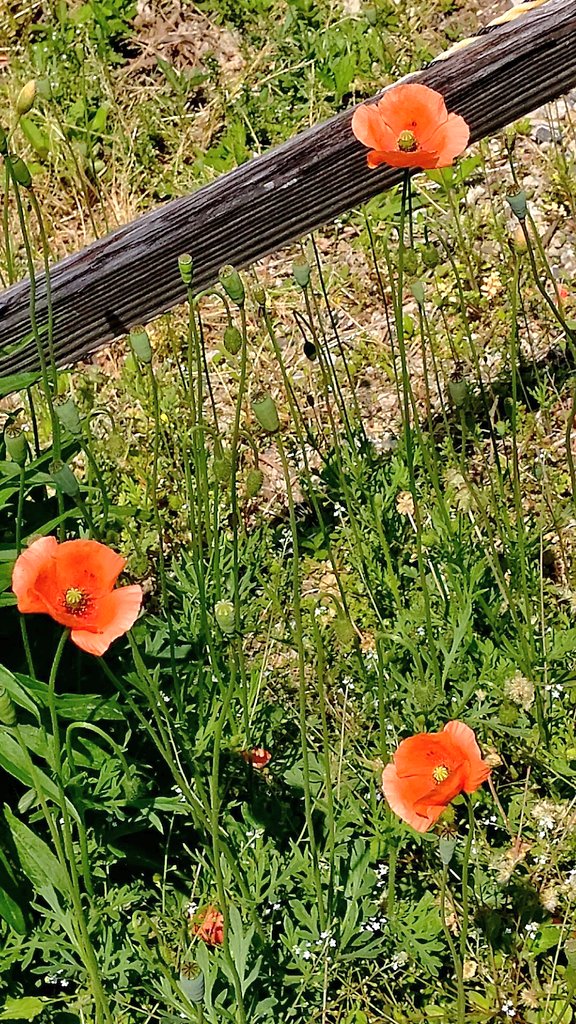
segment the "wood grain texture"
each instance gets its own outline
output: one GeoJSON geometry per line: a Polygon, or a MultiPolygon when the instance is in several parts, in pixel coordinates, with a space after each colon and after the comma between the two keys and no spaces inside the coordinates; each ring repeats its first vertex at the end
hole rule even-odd
{"type": "MultiPolygon", "coordinates": [[[[219,268],[227,262],[242,267],[266,255],[398,182],[402,172],[392,168],[368,170],[364,148],[353,137],[350,126],[353,110],[348,110],[235,169],[189,196],[173,200],[54,265],[50,274],[53,315],[53,342],[59,366],[74,363],[140,323],[145,323],[183,300],[184,295],[176,260],[183,251],[193,254],[195,288],[200,291],[215,281],[219,268]]],[[[472,140],[477,140],[576,86],[576,0],[550,0],[544,6],[475,39],[470,45],[404,80],[418,81],[444,93],[448,109],[463,115],[471,126],[472,140]]],[[[30,283],[26,280],[0,293],[0,376],[38,367],[35,343],[1,356],[30,332],[30,283]]],[[[47,323],[45,280],[41,273],[36,278],[36,315],[40,328],[47,323]]]]}

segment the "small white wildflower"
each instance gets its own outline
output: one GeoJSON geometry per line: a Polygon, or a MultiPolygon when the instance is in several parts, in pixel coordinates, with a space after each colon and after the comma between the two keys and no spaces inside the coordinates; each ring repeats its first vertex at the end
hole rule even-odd
{"type": "Polygon", "coordinates": [[[516,1009],[513,1003],[509,1000],[505,1000],[501,1005],[501,1012],[512,1018],[516,1015],[516,1009]]]}
{"type": "Polygon", "coordinates": [[[526,925],[524,931],[530,938],[534,937],[538,930],[539,925],[535,922],[531,922],[526,925]]]}

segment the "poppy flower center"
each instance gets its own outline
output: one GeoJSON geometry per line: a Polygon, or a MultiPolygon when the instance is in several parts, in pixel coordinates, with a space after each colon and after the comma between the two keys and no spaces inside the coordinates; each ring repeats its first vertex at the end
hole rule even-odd
{"type": "Polygon", "coordinates": [[[415,152],[418,148],[418,144],[414,133],[410,130],[406,129],[400,133],[397,140],[397,144],[400,151],[405,152],[415,152]]]}
{"type": "Polygon", "coordinates": [[[435,767],[432,772],[433,778],[436,784],[439,784],[444,781],[449,777],[450,773],[449,769],[444,765],[442,764],[435,767]]]}
{"type": "Polygon", "coordinates": [[[89,603],[89,598],[87,594],[79,588],[71,587],[64,593],[64,605],[67,612],[76,615],[82,614],[86,609],[89,603]]]}

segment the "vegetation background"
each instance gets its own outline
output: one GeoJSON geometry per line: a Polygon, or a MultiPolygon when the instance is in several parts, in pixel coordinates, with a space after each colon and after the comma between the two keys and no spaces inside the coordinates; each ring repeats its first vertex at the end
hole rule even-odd
{"type": "MultiPolygon", "coordinates": [[[[401,192],[384,194],[314,236],[218,286],[162,319],[76,368],[4,384],[0,473],[0,712],[3,813],[0,819],[0,1020],[63,1024],[314,1021],[330,1024],[512,1021],[529,1024],[571,1024],[576,983],[576,830],[574,472],[575,237],[574,94],[472,148],[451,170],[416,175],[409,208],[401,192]],[[79,653],[47,617],[19,617],[10,585],[14,560],[31,538],[97,537],[128,557],[127,575],[146,590],[145,611],[133,630],[101,659],[79,653]],[[379,792],[382,769],[402,738],[456,719],[469,723],[493,769],[490,785],[454,802],[434,831],[418,835],[391,812],[379,792]],[[208,907],[223,915],[224,942],[204,942],[200,923],[208,907]]],[[[423,64],[480,25],[476,4],[446,0],[413,3],[309,0],[4,1],[0,15],[0,98],[10,151],[3,168],[1,285],[13,282],[168,199],[186,193],[423,64]],[[35,79],[35,103],[24,113],[16,98],[35,79]]],[[[482,23],[502,8],[483,8],[482,23]]]]}

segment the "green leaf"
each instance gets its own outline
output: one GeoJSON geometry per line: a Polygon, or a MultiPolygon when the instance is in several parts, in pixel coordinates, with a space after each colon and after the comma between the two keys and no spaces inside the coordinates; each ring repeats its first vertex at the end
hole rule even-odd
{"type": "Polygon", "coordinates": [[[38,891],[47,886],[51,885],[67,896],[69,892],[68,875],[48,845],[26,825],[12,814],[9,808],[5,807],[4,811],[5,817],[13,838],[23,872],[38,891]]]}
{"type": "Polygon", "coordinates": [[[20,907],[5,889],[0,886],[0,915],[4,920],[13,930],[21,935],[26,934],[26,926],[24,916],[20,907]]]}
{"type": "MultiPolygon", "coordinates": [[[[0,378],[0,397],[4,397],[8,395],[25,389],[30,387],[38,381],[40,376],[40,372],[23,372],[21,373],[11,374],[0,378]]],[[[6,350],[2,348],[2,355],[9,354],[6,350]]],[[[26,343],[31,339],[27,338],[26,343]]]]}
{"type": "Polygon", "coordinates": [[[7,1021],[19,1020],[32,1021],[44,1010],[46,1003],[37,997],[28,997],[13,999],[9,997],[0,1012],[0,1020],[9,1020],[7,1021]]]}
{"type": "MultiPolygon", "coordinates": [[[[34,781],[32,777],[28,758],[18,742],[5,729],[0,731],[2,738],[0,745],[0,765],[11,775],[27,786],[36,791],[36,785],[41,784],[43,794],[48,797],[56,804],[60,805],[60,795],[56,786],[52,781],[40,768],[36,767],[34,773],[34,781]]],[[[69,811],[75,820],[79,820],[77,811],[71,801],[66,801],[69,811]]]]}
{"type": "Polygon", "coordinates": [[[20,126],[25,136],[41,161],[46,159],[50,149],[48,137],[33,120],[24,116],[20,118],[20,126]]]}

